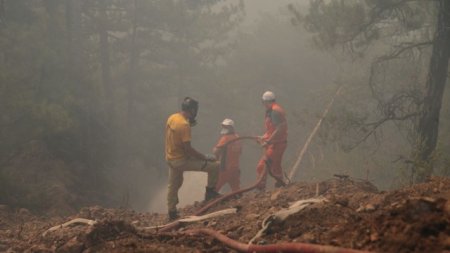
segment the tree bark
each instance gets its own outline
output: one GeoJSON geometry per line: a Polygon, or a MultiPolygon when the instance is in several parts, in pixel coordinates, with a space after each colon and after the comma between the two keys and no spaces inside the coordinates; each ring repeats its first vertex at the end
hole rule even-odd
{"type": "Polygon", "coordinates": [[[110,107],[113,100],[112,96],[113,96],[111,79],[111,75],[110,52],[108,38],[107,22],[108,22],[106,10],[107,6],[106,0],[100,0],[100,8],[99,12],[100,16],[99,25],[100,51],[100,55],[102,82],[103,90],[104,88],[106,99],[105,97],[106,106],[105,110],[109,111],[108,107],[110,107]]]}
{"type": "Polygon", "coordinates": [[[5,21],[5,0],[0,0],[0,24],[3,24],[5,21]]]}
{"type": "Polygon", "coordinates": [[[67,38],[68,58],[68,69],[75,73],[78,73],[78,69],[80,68],[81,62],[81,10],[80,1],[76,0],[66,0],[65,3],[66,25],[67,38]]]}
{"type": "Polygon", "coordinates": [[[138,61],[139,56],[137,47],[136,43],[137,31],[138,9],[137,0],[134,0],[133,6],[134,10],[131,39],[130,52],[130,59],[129,80],[127,92],[128,93],[127,106],[127,124],[130,129],[133,126],[135,109],[134,108],[134,102],[137,71],[138,61]]]}
{"type": "Polygon", "coordinates": [[[426,179],[427,176],[431,175],[433,171],[432,166],[433,154],[437,144],[439,121],[440,112],[443,98],[443,94],[447,80],[450,55],[450,0],[440,0],[438,3],[438,14],[436,31],[429,68],[429,72],[426,85],[423,106],[418,125],[418,158],[422,168],[415,173],[417,173],[416,182],[420,182],[426,179]],[[427,165],[423,169],[423,164],[427,165]]]}

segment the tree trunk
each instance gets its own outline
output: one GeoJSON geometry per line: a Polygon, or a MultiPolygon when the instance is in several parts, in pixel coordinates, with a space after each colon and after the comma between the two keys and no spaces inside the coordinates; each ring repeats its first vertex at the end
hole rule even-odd
{"type": "Polygon", "coordinates": [[[137,31],[137,18],[138,12],[137,0],[134,0],[134,11],[132,27],[132,35],[130,49],[130,61],[129,80],[127,92],[128,93],[127,104],[127,123],[129,129],[133,126],[135,109],[134,108],[134,99],[137,72],[138,60],[139,57],[136,43],[137,31]]]}
{"type": "Polygon", "coordinates": [[[66,0],[65,3],[66,25],[67,37],[68,61],[68,71],[69,71],[75,74],[80,74],[78,71],[81,66],[81,10],[80,1],[76,0],[66,0]]]}
{"type": "Polygon", "coordinates": [[[105,104],[106,106],[105,111],[107,112],[111,110],[110,106],[111,106],[113,100],[112,96],[113,96],[111,79],[111,75],[110,52],[108,38],[107,22],[108,22],[106,10],[107,6],[106,0],[100,0],[100,8],[99,12],[100,16],[99,25],[100,49],[101,74],[102,78],[102,85],[105,92],[105,104]]]}
{"type": "Polygon", "coordinates": [[[58,16],[57,18],[58,6],[59,4],[57,0],[45,0],[44,2],[45,8],[49,18],[47,19],[48,37],[48,43],[50,43],[51,49],[55,49],[58,43],[58,39],[59,30],[57,24],[58,16]]]}
{"type": "Polygon", "coordinates": [[[432,174],[433,153],[437,144],[439,121],[440,112],[442,104],[443,94],[447,80],[449,60],[450,56],[450,0],[440,0],[438,3],[438,14],[436,31],[430,63],[425,93],[423,106],[418,125],[418,159],[421,166],[416,166],[417,172],[416,182],[420,182],[426,179],[426,177],[432,174]]]}
{"type": "Polygon", "coordinates": [[[0,0],[0,24],[3,24],[5,21],[5,0],[0,0]]]}

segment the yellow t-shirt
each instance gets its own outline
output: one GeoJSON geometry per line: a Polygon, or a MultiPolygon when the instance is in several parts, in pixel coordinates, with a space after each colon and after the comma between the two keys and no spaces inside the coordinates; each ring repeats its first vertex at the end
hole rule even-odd
{"type": "Polygon", "coordinates": [[[189,123],[181,113],[175,113],[170,116],[167,121],[166,125],[165,146],[165,150],[166,160],[170,161],[171,160],[175,160],[187,158],[187,154],[185,152],[183,142],[191,142],[191,128],[189,123]]]}

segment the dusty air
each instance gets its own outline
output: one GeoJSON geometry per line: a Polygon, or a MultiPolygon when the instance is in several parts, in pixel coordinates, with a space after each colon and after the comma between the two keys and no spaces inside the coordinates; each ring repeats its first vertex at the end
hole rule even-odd
{"type": "Polygon", "coordinates": [[[0,0],[0,252],[67,252],[71,253],[174,252],[198,252],[397,253],[450,252],[450,30],[450,1],[378,0],[89,0],[0,0]]]}

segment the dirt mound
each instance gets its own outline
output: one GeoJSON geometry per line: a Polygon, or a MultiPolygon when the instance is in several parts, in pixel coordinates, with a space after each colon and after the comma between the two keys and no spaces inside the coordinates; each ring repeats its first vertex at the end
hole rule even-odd
{"type": "Polygon", "coordinates": [[[32,141],[21,150],[11,157],[6,165],[1,172],[6,182],[14,182],[14,185],[10,185],[8,189],[13,189],[14,195],[8,195],[4,203],[9,203],[12,205],[25,207],[30,209],[48,212],[54,215],[75,213],[76,209],[74,204],[77,200],[77,196],[75,196],[70,188],[75,186],[75,177],[64,162],[52,156],[43,142],[36,141],[32,141]]]}
{"type": "Polygon", "coordinates": [[[23,207],[43,214],[55,216],[61,215],[65,216],[76,213],[81,206],[90,205],[97,203],[108,204],[112,202],[112,193],[105,190],[105,184],[101,177],[94,177],[91,170],[79,163],[69,163],[57,157],[50,151],[45,143],[41,141],[31,141],[9,157],[7,162],[0,168],[0,203],[16,207],[23,207]]]}
{"type": "MultiPolygon", "coordinates": [[[[138,213],[130,210],[108,209],[97,207],[84,208],[76,215],[60,219],[47,219],[36,217],[25,211],[11,210],[6,207],[0,208],[0,250],[12,252],[161,252],[230,252],[229,248],[211,237],[188,234],[193,228],[206,228],[213,229],[235,240],[246,243],[253,239],[255,244],[273,244],[285,242],[301,242],[381,252],[443,252],[450,249],[450,178],[432,178],[429,182],[390,192],[380,192],[368,182],[355,180],[346,177],[315,183],[296,183],[280,190],[260,193],[250,192],[219,204],[207,212],[213,212],[236,206],[239,212],[183,225],[170,232],[158,232],[160,229],[143,229],[149,226],[160,226],[166,223],[166,216],[162,214],[148,213],[138,213]],[[310,199],[320,197],[323,201],[313,203],[283,219],[269,224],[266,230],[256,237],[267,220],[275,214],[287,210],[296,201],[310,199]],[[96,221],[94,225],[80,224],[61,227],[43,234],[50,227],[63,223],[74,218],[83,218],[96,221]]],[[[181,214],[188,215],[201,208],[202,203],[196,203],[181,210],[181,214]]]]}

